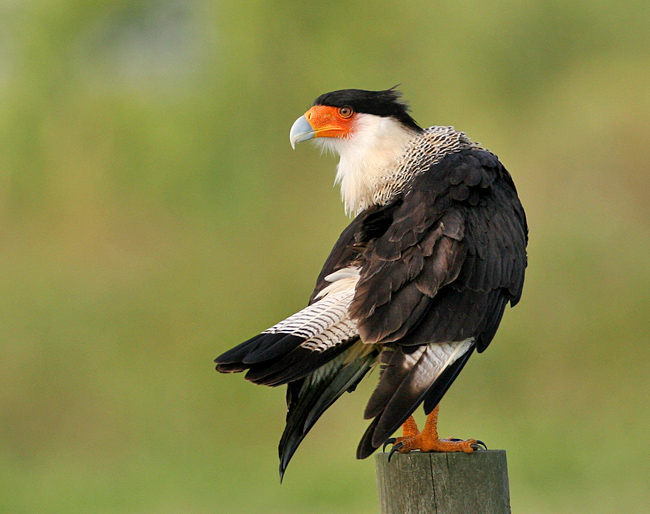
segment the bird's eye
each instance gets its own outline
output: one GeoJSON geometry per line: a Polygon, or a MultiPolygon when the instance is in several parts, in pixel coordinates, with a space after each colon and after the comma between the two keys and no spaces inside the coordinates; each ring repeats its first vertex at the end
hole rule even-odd
{"type": "Polygon", "coordinates": [[[343,118],[350,118],[354,113],[353,109],[352,108],[348,106],[343,106],[345,107],[340,107],[338,111],[339,115],[343,118]]]}

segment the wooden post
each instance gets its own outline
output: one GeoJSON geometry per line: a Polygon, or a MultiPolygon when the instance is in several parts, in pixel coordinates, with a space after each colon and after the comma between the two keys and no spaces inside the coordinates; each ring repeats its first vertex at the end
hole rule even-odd
{"type": "Polygon", "coordinates": [[[375,455],[380,514],[510,514],[509,485],[505,450],[488,450],[466,454],[461,452],[447,453],[430,453],[412,452],[408,454],[394,453],[389,464],[387,452],[375,455]]]}

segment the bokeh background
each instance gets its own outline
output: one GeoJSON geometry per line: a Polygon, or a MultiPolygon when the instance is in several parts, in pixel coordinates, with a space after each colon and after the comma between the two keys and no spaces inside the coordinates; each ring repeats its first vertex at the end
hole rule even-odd
{"type": "Polygon", "coordinates": [[[366,425],[361,411],[377,377],[373,375],[352,395],[346,395],[322,418],[296,454],[281,487],[278,482],[276,446],[284,423],[284,390],[252,386],[241,377],[216,374],[213,357],[303,306],[332,243],[347,222],[333,182],[335,158],[318,155],[308,144],[291,151],[288,129],[320,93],[341,88],[383,89],[399,83],[421,125],[454,125],[498,154],[514,176],[530,220],[529,270],[522,303],[507,313],[489,352],[473,358],[442,404],[442,435],[479,438],[508,451],[513,512],[524,514],[649,512],[650,506],[649,352],[650,346],[650,24],[645,0],[430,1],[96,0],[2,0],[0,12],[0,512],[49,514],[376,513],[374,463],[354,460],[355,447],[366,425]]]}

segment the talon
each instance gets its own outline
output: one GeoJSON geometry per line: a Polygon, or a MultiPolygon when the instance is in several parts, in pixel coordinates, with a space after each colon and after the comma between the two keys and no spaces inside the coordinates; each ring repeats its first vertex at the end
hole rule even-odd
{"type": "Polygon", "coordinates": [[[403,436],[389,439],[385,442],[383,450],[385,452],[387,445],[392,443],[393,447],[388,454],[389,462],[395,452],[406,453],[411,451],[434,452],[463,452],[469,454],[479,450],[488,449],[483,441],[472,439],[465,440],[452,437],[445,439],[440,439],[437,428],[437,420],[439,409],[438,405],[428,414],[424,429],[420,432],[418,429],[415,421],[411,415],[402,425],[403,436]]]}
{"type": "Polygon", "coordinates": [[[392,455],[403,447],[403,443],[402,442],[398,442],[400,443],[395,444],[391,449],[388,456],[388,462],[390,462],[392,455]]]}
{"type": "Polygon", "coordinates": [[[384,444],[382,450],[383,453],[385,453],[386,448],[389,444],[393,444],[394,445],[396,441],[396,438],[389,438],[384,444]]]}

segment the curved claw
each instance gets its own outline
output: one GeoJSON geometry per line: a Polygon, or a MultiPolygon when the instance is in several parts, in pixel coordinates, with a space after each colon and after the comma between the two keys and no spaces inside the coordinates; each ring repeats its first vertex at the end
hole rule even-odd
{"type": "Polygon", "coordinates": [[[395,444],[396,440],[396,438],[389,438],[384,444],[382,449],[382,453],[383,451],[385,454],[386,447],[390,444],[395,444]]]}
{"type": "Polygon", "coordinates": [[[391,459],[393,454],[403,447],[403,443],[402,442],[398,442],[400,443],[395,444],[390,451],[388,457],[388,461],[389,463],[391,459]]]}
{"type": "Polygon", "coordinates": [[[482,449],[488,450],[487,446],[486,445],[483,441],[479,440],[476,440],[476,444],[475,444],[471,446],[475,449],[481,449],[482,446],[482,449]],[[474,448],[475,447],[477,448],[474,448]]]}

